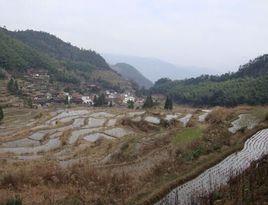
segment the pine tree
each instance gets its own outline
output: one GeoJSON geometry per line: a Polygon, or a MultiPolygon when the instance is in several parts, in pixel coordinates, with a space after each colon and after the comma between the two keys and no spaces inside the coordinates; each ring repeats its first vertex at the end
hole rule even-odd
{"type": "Polygon", "coordinates": [[[95,94],[93,101],[95,107],[99,106],[98,105],[98,99],[96,95],[95,94]]]}
{"type": "Polygon", "coordinates": [[[15,79],[11,78],[8,83],[7,88],[8,86],[8,91],[11,93],[15,92],[14,91],[14,80],[15,79]]]}
{"type": "Polygon", "coordinates": [[[171,110],[173,109],[173,105],[172,98],[168,96],[167,96],[164,107],[164,109],[171,110]]]}
{"type": "Polygon", "coordinates": [[[150,108],[154,106],[154,105],[151,95],[147,96],[147,97],[144,103],[143,108],[150,108]]]}
{"type": "Polygon", "coordinates": [[[172,110],[173,108],[173,101],[171,97],[170,98],[169,109],[172,110]]]}
{"type": "Polygon", "coordinates": [[[108,104],[106,100],[106,98],[104,94],[101,94],[99,97],[95,96],[94,97],[93,101],[94,103],[95,108],[96,107],[103,106],[108,104]]]}
{"type": "Polygon", "coordinates": [[[134,102],[132,100],[128,100],[127,105],[128,103],[128,108],[130,109],[134,109],[134,102]]]}
{"type": "Polygon", "coordinates": [[[65,105],[68,105],[69,103],[69,96],[67,94],[65,97],[65,102],[64,100],[65,105]]]}
{"type": "Polygon", "coordinates": [[[14,85],[14,93],[17,94],[19,90],[18,82],[15,80],[14,85]]]}
{"type": "Polygon", "coordinates": [[[2,121],[4,117],[4,115],[2,107],[0,105],[0,121],[2,121]]]}
{"type": "Polygon", "coordinates": [[[12,78],[11,78],[8,83],[7,88],[8,86],[8,91],[12,94],[17,95],[21,95],[21,90],[19,88],[18,82],[12,78]]]}

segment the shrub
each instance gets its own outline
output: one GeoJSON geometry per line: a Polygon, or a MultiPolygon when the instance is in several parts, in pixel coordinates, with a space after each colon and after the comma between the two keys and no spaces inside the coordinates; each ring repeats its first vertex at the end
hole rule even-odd
{"type": "Polygon", "coordinates": [[[227,118],[231,115],[231,111],[228,109],[222,108],[218,108],[214,110],[210,113],[209,114],[206,119],[206,121],[210,122],[212,124],[217,124],[222,123],[227,120],[227,118]]]}
{"type": "Polygon", "coordinates": [[[268,111],[265,115],[265,121],[268,121],[268,111]]]}
{"type": "Polygon", "coordinates": [[[6,203],[6,205],[22,205],[22,201],[20,197],[19,196],[15,196],[14,198],[9,199],[6,203]]]}
{"type": "Polygon", "coordinates": [[[238,131],[242,133],[246,133],[245,132],[247,128],[247,126],[242,126],[244,127],[241,127],[238,131]]]}
{"type": "Polygon", "coordinates": [[[3,120],[4,116],[3,110],[1,106],[0,107],[0,122],[3,120]]]}

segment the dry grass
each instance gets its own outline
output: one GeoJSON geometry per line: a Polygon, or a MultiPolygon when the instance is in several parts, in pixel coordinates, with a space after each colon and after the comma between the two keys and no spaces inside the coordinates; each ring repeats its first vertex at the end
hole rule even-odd
{"type": "Polygon", "coordinates": [[[220,188],[218,191],[216,191],[202,200],[202,204],[206,204],[210,203],[220,205],[226,205],[249,204],[268,204],[267,189],[268,191],[268,156],[267,156],[257,162],[253,163],[245,172],[234,178],[230,180],[229,184],[220,188]]]}
{"type": "Polygon", "coordinates": [[[215,108],[211,113],[210,112],[206,119],[207,122],[211,124],[216,124],[225,123],[225,122],[230,120],[233,117],[234,111],[233,109],[229,109],[221,107],[219,107],[215,108]]]}
{"type": "Polygon", "coordinates": [[[68,144],[68,140],[71,133],[71,130],[68,130],[64,131],[62,135],[60,137],[61,142],[63,146],[68,144]]]}
{"type": "MultiPolygon", "coordinates": [[[[235,135],[231,136],[227,129],[231,120],[239,110],[222,108],[218,108],[209,115],[205,125],[202,128],[202,135],[196,138],[190,133],[191,137],[174,144],[171,140],[183,130],[179,125],[168,129],[149,127],[150,125],[142,123],[138,124],[132,123],[131,121],[123,120],[123,124],[131,127],[137,131],[138,135],[126,137],[112,141],[106,140],[101,140],[91,144],[81,151],[78,146],[73,149],[73,156],[78,157],[85,157],[89,160],[82,161],[78,164],[64,170],[51,160],[10,164],[6,163],[1,164],[0,171],[0,201],[5,201],[17,194],[21,196],[24,204],[55,204],[60,205],[67,204],[91,204],[95,205],[108,204],[120,205],[131,204],[152,204],[167,193],[173,188],[196,176],[209,167],[217,163],[231,153],[241,148],[245,139],[253,134],[253,133],[267,125],[266,121],[260,126],[253,130],[247,130],[243,133],[239,132],[235,135]],[[89,161],[98,162],[110,153],[112,156],[106,164],[100,164],[92,166],[89,161]],[[130,170],[134,167],[139,167],[140,172],[131,171],[127,172],[124,170],[130,170]],[[153,165],[143,169],[141,162],[153,165]]],[[[184,129],[196,130],[200,125],[196,117],[192,121],[191,126],[184,129]]],[[[69,134],[67,130],[61,137],[62,145],[66,144],[69,134]]],[[[246,107],[242,109],[250,112],[250,108],[246,107]]],[[[199,115],[198,111],[195,115],[199,115]]]]}
{"type": "MultiPolygon", "coordinates": [[[[54,163],[46,162],[38,163],[34,163],[28,164],[22,167],[21,166],[17,167],[13,166],[1,174],[0,183],[0,196],[2,197],[3,190],[10,190],[9,196],[15,193],[19,193],[23,194],[23,200],[28,201],[27,196],[25,196],[22,190],[28,189],[28,193],[36,187],[49,187],[53,190],[60,190],[62,194],[59,196],[54,195],[45,197],[51,197],[55,201],[65,200],[61,196],[69,196],[78,197],[83,202],[89,204],[108,204],[112,203],[119,204],[125,204],[124,199],[134,191],[132,183],[133,179],[125,173],[117,174],[111,173],[108,171],[103,171],[95,169],[95,168],[85,164],[81,164],[73,167],[67,170],[63,170],[54,163]]],[[[37,201],[46,196],[40,193],[31,200],[33,201],[37,201]]]]}

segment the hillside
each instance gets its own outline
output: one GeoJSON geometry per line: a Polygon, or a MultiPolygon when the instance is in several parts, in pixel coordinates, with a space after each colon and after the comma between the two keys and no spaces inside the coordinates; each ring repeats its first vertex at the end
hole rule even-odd
{"type": "Polygon", "coordinates": [[[103,56],[109,64],[115,64],[120,62],[124,62],[133,66],[142,74],[147,78],[153,82],[157,81],[158,79],[166,77],[174,80],[177,79],[183,79],[192,77],[196,77],[204,73],[214,74],[213,71],[203,68],[192,66],[185,66],[175,65],[166,61],[154,58],[150,58],[133,56],[122,55],[108,54],[102,54],[103,56]]]}
{"type": "Polygon", "coordinates": [[[102,87],[104,85],[109,87],[109,83],[112,86],[118,86],[124,88],[130,88],[131,84],[123,79],[120,75],[113,71],[102,57],[94,51],[81,49],[63,41],[55,36],[48,33],[30,30],[22,31],[17,31],[13,32],[2,28],[0,30],[0,66],[13,75],[19,77],[29,69],[46,70],[50,76],[52,80],[64,83],[80,84],[84,82],[98,84],[102,87]],[[105,79],[99,76],[100,71],[105,74],[105,79]],[[113,80],[115,79],[119,79],[119,81],[113,80]]]}
{"type": "Polygon", "coordinates": [[[268,59],[266,54],[242,66],[236,73],[227,73],[220,76],[213,76],[205,75],[195,78],[184,80],[177,80],[173,81],[169,79],[161,79],[157,81],[152,89],[152,92],[172,95],[174,100],[178,103],[183,104],[191,104],[197,106],[214,106],[218,105],[229,106],[234,106],[240,104],[252,104],[250,105],[264,104],[268,104],[268,59]]]}
{"type": "Polygon", "coordinates": [[[52,57],[63,60],[81,62],[88,63],[92,68],[92,66],[98,69],[109,69],[108,65],[102,57],[94,51],[82,49],[65,42],[55,36],[48,33],[30,30],[25,31],[9,32],[13,37],[32,47],[41,52],[47,53],[52,57]]]}
{"type": "Polygon", "coordinates": [[[139,87],[143,87],[147,89],[153,86],[153,83],[145,77],[134,67],[128,64],[124,63],[118,63],[116,64],[111,66],[111,68],[117,72],[125,78],[125,79],[133,81],[139,85],[139,87]]]}

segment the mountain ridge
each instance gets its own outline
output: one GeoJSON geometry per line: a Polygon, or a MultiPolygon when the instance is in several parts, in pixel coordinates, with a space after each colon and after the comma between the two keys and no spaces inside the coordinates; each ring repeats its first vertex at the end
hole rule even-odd
{"type": "Polygon", "coordinates": [[[141,89],[143,87],[147,89],[153,86],[153,84],[150,80],[145,77],[134,67],[126,63],[118,63],[114,65],[111,65],[112,70],[113,69],[124,77],[125,79],[134,81],[134,82],[138,84],[141,89]]]}
{"type": "Polygon", "coordinates": [[[159,79],[165,77],[173,79],[173,80],[178,79],[183,79],[187,78],[196,77],[202,74],[207,73],[214,73],[211,71],[206,70],[208,69],[201,68],[194,66],[178,66],[168,62],[155,58],[139,57],[135,56],[121,55],[105,53],[102,53],[103,56],[109,64],[115,64],[120,62],[124,62],[129,64],[133,66],[139,71],[147,78],[153,82],[157,81],[159,79]]]}

